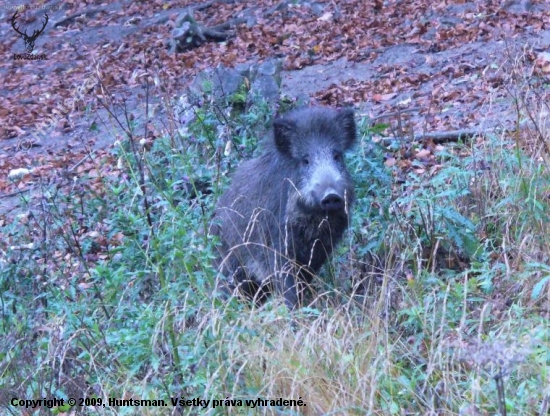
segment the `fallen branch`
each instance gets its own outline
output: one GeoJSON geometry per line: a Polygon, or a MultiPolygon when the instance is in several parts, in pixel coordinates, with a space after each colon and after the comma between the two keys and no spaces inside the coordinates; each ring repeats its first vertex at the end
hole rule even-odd
{"type": "Polygon", "coordinates": [[[457,130],[453,131],[435,132],[420,134],[412,139],[423,141],[428,140],[433,140],[437,144],[441,143],[454,142],[458,141],[462,139],[470,139],[474,137],[487,134],[485,132],[481,132],[478,130],[457,130]]]}
{"type": "Polygon", "coordinates": [[[275,13],[275,12],[280,11],[288,7],[288,4],[291,2],[288,0],[282,0],[276,5],[272,7],[266,11],[265,16],[269,16],[268,17],[275,13]]]}
{"type": "Polygon", "coordinates": [[[56,28],[60,26],[66,26],[70,24],[78,18],[90,17],[98,13],[107,11],[107,8],[94,8],[80,11],[76,13],[70,15],[54,23],[53,28],[56,28]]]}
{"type": "Polygon", "coordinates": [[[436,144],[440,144],[452,142],[457,142],[461,140],[467,140],[479,136],[484,136],[490,133],[477,130],[456,130],[454,131],[434,132],[421,134],[416,136],[395,138],[393,137],[384,138],[378,142],[382,145],[388,146],[394,143],[409,143],[426,141],[431,140],[436,144]]]}

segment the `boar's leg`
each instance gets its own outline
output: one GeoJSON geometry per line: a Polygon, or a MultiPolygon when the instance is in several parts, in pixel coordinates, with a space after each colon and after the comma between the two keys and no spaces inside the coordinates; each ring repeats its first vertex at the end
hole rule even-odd
{"type": "Polygon", "coordinates": [[[291,310],[296,308],[298,305],[298,288],[296,282],[296,278],[290,273],[286,273],[282,276],[283,282],[283,292],[285,299],[285,304],[287,308],[291,310]]]}
{"type": "Polygon", "coordinates": [[[270,294],[271,290],[268,280],[260,284],[257,281],[249,279],[249,280],[242,281],[239,285],[239,287],[246,298],[254,302],[257,307],[261,306],[266,301],[270,294]]]}
{"type": "Polygon", "coordinates": [[[279,293],[283,294],[285,301],[285,305],[291,310],[295,309],[298,306],[303,306],[304,297],[308,289],[308,283],[311,279],[311,272],[308,267],[304,266],[300,267],[293,263],[289,262],[280,273],[277,280],[277,289],[279,293]]]}
{"type": "Polygon", "coordinates": [[[296,283],[296,279],[295,274],[291,271],[282,271],[278,277],[277,288],[279,292],[283,294],[285,302],[285,304],[289,310],[293,310],[297,307],[299,299],[298,298],[298,289],[296,283]]]}

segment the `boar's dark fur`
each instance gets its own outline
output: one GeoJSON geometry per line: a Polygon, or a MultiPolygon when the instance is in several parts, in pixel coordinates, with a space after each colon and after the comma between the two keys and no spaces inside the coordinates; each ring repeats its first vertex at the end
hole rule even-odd
{"type": "Polygon", "coordinates": [[[287,306],[292,309],[302,302],[302,293],[341,239],[350,221],[350,209],[354,201],[353,183],[344,162],[343,153],[354,145],[356,138],[354,115],[352,109],[307,108],[294,111],[273,122],[273,134],[264,141],[261,155],[240,165],[233,177],[229,189],[220,197],[216,211],[216,226],[213,230],[221,239],[219,268],[225,278],[222,290],[240,293],[260,303],[273,291],[283,295],[287,306]]]}

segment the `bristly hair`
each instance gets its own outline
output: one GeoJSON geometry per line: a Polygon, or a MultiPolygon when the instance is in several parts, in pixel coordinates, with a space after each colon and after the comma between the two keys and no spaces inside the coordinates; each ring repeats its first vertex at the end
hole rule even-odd
{"type": "Polygon", "coordinates": [[[350,149],[356,143],[356,128],[353,109],[349,108],[339,110],[323,107],[305,108],[293,111],[280,118],[275,119],[273,123],[273,141],[278,151],[287,156],[292,157],[297,157],[297,148],[300,144],[313,145],[317,142],[326,141],[333,142],[330,144],[341,146],[343,151],[350,149]],[[315,143],[303,143],[311,141],[315,143]]]}

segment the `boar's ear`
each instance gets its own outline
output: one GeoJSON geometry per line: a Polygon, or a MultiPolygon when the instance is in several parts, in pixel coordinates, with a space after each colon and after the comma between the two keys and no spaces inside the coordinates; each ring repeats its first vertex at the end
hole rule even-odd
{"type": "Polygon", "coordinates": [[[282,153],[288,156],[292,157],[292,139],[295,134],[297,127],[294,121],[287,119],[283,118],[279,118],[274,120],[273,125],[274,135],[274,139],[277,149],[282,153]]]}
{"type": "Polygon", "coordinates": [[[354,111],[350,108],[340,110],[337,114],[336,119],[337,124],[342,132],[342,139],[346,150],[350,148],[355,144],[356,140],[356,126],[354,116],[354,111]]]}

